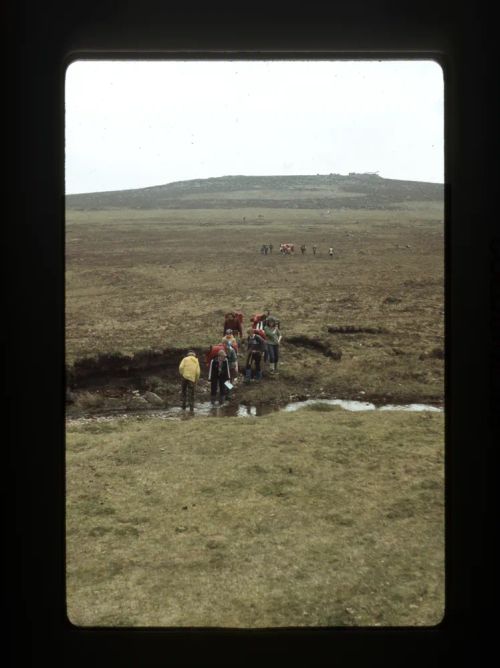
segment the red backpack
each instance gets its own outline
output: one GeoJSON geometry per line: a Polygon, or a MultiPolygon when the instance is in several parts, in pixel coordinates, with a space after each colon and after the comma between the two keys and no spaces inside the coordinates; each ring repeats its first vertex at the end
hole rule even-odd
{"type": "Polygon", "coordinates": [[[216,344],[211,346],[205,355],[205,363],[207,367],[210,365],[210,361],[215,357],[216,357],[219,351],[224,349],[224,344],[220,343],[221,344],[216,344]]]}
{"type": "Polygon", "coordinates": [[[234,322],[238,322],[241,328],[241,332],[243,333],[243,314],[239,311],[235,311],[230,313],[226,313],[224,319],[224,333],[229,328],[234,330],[239,331],[237,327],[235,327],[234,322]]]}
{"type": "Polygon", "coordinates": [[[263,328],[263,324],[266,317],[266,313],[259,313],[251,316],[250,321],[251,319],[252,326],[254,329],[258,329],[259,331],[263,328]]]}
{"type": "Polygon", "coordinates": [[[259,336],[265,340],[267,338],[264,330],[262,329],[253,328],[253,334],[255,334],[259,336]]]}

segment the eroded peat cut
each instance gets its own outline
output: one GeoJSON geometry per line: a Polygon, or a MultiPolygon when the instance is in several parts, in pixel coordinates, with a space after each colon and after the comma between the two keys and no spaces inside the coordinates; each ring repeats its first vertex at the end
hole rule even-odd
{"type": "Polygon", "coordinates": [[[340,360],[342,356],[342,353],[340,349],[333,350],[328,342],[321,341],[321,340],[302,335],[297,336],[290,336],[288,339],[288,343],[294,346],[302,347],[308,349],[322,352],[326,357],[330,357],[336,360],[340,360]]]}

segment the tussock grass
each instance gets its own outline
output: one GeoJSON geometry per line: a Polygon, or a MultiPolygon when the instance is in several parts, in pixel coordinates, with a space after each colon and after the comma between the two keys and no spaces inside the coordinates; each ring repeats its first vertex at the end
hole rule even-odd
{"type": "Polygon", "coordinates": [[[329,412],[341,410],[343,409],[338,406],[319,402],[317,403],[308,405],[303,408],[307,410],[315,412],[329,412]]]}
{"type": "MultiPolygon", "coordinates": [[[[265,627],[270,626],[428,625],[437,623],[443,614],[443,415],[428,413],[371,412],[351,414],[337,407],[326,406],[253,418],[95,422],[67,427],[67,573],[69,617],[76,625],[265,627]]],[[[167,373],[147,369],[148,351],[202,349],[220,340],[224,311],[241,307],[246,317],[268,305],[281,316],[283,336],[280,375],[237,390],[239,401],[286,401],[297,394],[346,398],[377,397],[388,402],[435,402],[443,398],[444,250],[441,203],[408,201],[389,210],[276,208],[68,211],[66,230],[66,348],[68,365],[86,357],[103,360],[143,355],[149,386],[161,389],[162,397],[178,401],[179,381],[174,364],[167,373]],[[289,258],[258,253],[262,243],[318,243],[320,253],[289,258]],[[323,341],[324,350],[287,344],[288,337],[323,341]],[[326,349],[341,353],[337,360],[324,354],[326,349]],[[336,249],[333,261],[326,253],[329,245],[336,249]]],[[[88,393],[77,396],[83,407],[99,408],[100,395],[88,393]]]]}
{"type": "Polygon", "coordinates": [[[259,418],[200,419],[166,422],[158,420],[71,425],[67,432],[67,597],[69,618],[75,625],[238,627],[386,625],[434,625],[443,615],[444,573],[443,460],[443,415],[428,413],[369,412],[353,414],[342,410],[307,409],[291,414],[274,414],[259,418]]]}
{"type": "Polygon", "coordinates": [[[362,391],[397,397],[442,399],[444,390],[443,358],[429,353],[444,346],[444,247],[441,204],[437,202],[409,203],[395,210],[334,209],[330,214],[318,209],[235,209],[67,211],[66,233],[66,339],[67,363],[116,350],[127,356],[146,349],[206,347],[220,340],[223,314],[227,308],[242,308],[248,325],[250,315],[268,305],[280,315],[284,337],[282,349],[283,370],[304,392],[317,393],[324,386],[337,396],[351,397],[362,391]],[[274,243],[275,250],[284,239],[309,245],[305,256],[282,257],[277,253],[265,256],[258,253],[262,243],[274,243]],[[329,359],[314,349],[299,350],[287,345],[287,336],[321,340],[342,359],[329,359]],[[314,369],[309,380],[302,375],[307,365],[314,369]],[[336,252],[332,261],[326,252],[331,244],[336,252]],[[313,256],[309,246],[318,243],[318,256],[313,256]]]}
{"type": "Polygon", "coordinates": [[[92,408],[98,408],[104,406],[104,397],[97,393],[93,393],[85,391],[78,394],[75,402],[79,408],[85,409],[92,408]]]}

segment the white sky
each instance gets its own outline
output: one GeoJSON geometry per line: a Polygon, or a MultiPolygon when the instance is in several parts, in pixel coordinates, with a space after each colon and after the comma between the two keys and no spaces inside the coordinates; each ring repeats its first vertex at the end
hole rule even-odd
{"type": "Polygon", "coordinates": [[[79,61],[70,64],[66,74],[66,190],[67,194],[148,187],[184,180],[231,175],[301,175],[376,171],[386,178],[444,183],[444,84],[441,66],[431,61],[79,61]]]}

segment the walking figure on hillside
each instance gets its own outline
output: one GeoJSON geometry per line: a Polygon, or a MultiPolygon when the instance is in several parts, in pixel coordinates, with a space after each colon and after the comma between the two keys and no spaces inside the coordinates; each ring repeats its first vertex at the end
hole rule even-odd
{"type": "Polygon", "coordinates": [[[252,378],[253,374],[254,379],[258,381],[262,379],[261,362],[262,353],[266,350],[266,344],[265,339],[258,334],[250,327],[247,332],[248,333],[247,342],[247,355],[245,369],[245,382],[249,382],[252,378]]]}
{"type": "Polygon", "coordinates": [[[200,377],[200,366],[195,351],[189,351],[185,357],[180,361],[179,370],[182,378],[181,387],[182,409],[185,410],[187,401],[189,402],[190,411],[194,412],[194,398],[195,386],[200,377]]]}
{"type": "Polygon", "coordinates": [[[242,326],[243,320],[243,314],[239,311],[233,311],[226,313],[224,317],[223,334],[224,336],[229,329],[238,342],[243,336],[242,326]]]}
{"type": "Polygon", "coordinates": [[[229,367],[230,377],[230,381],[233,385],[237,383],[238,367],[238,360],[237,349],[234,344],[236,343],[233,337],[233,342],[232,342],[227,336],[223,338],[224,350],[226,354],[229,367]]]}
{"type": "Polygon", "coordinates": [[[312,247],[313,253],[315,255],[316,255],[317,245],[314,244],[312,247]]]}
{"type": "Polygon", "coordinates": [[[269,251],[272,255],[273,245],[273,244],[269,244],[269,251]]]}
{"type": "Polygon", "coordinates": [[[333,258],[333,247],[330,247],[329,250],[329,254],[330,258],[333,258]]]}
{"type": "Polygon", "coordinates": [[[282,337],[276,321],[274,317],[270,316],[266,319],[266,323],[264,327],[264,331],[266,335],[267,348],[269,360],[269,363],[274,366],[274,369],[270,368],[271,373],[278,373],[279,347],[282,337]]]}
{"type": "Polygon", "coordinates": [[[306,251],[306,245],[304,244],[302,244],[300,248],[302,254],[304,254],[306,251]]]}
{"type": "Polygon", "coordinates": [[[233,334],[231,329],[227,329],[225,334],[223,338],[222,339],[222,343],[226,343],[226,341],[230,343],[237,351],[238,345],[236,339],[233,334]]]}
{"type": "Polygon", "coordinates": [[[219,390],[219,404],[223,403],[227,393],[227,389],[225,383],[230,380],[230,372],[229,365],[226,354],[223,350],[219,350],[217,356],[213,358],[210,363],[208,378],[211,383],[211,402],[214,404],[217,396],[217,390],[219,390]]]}

